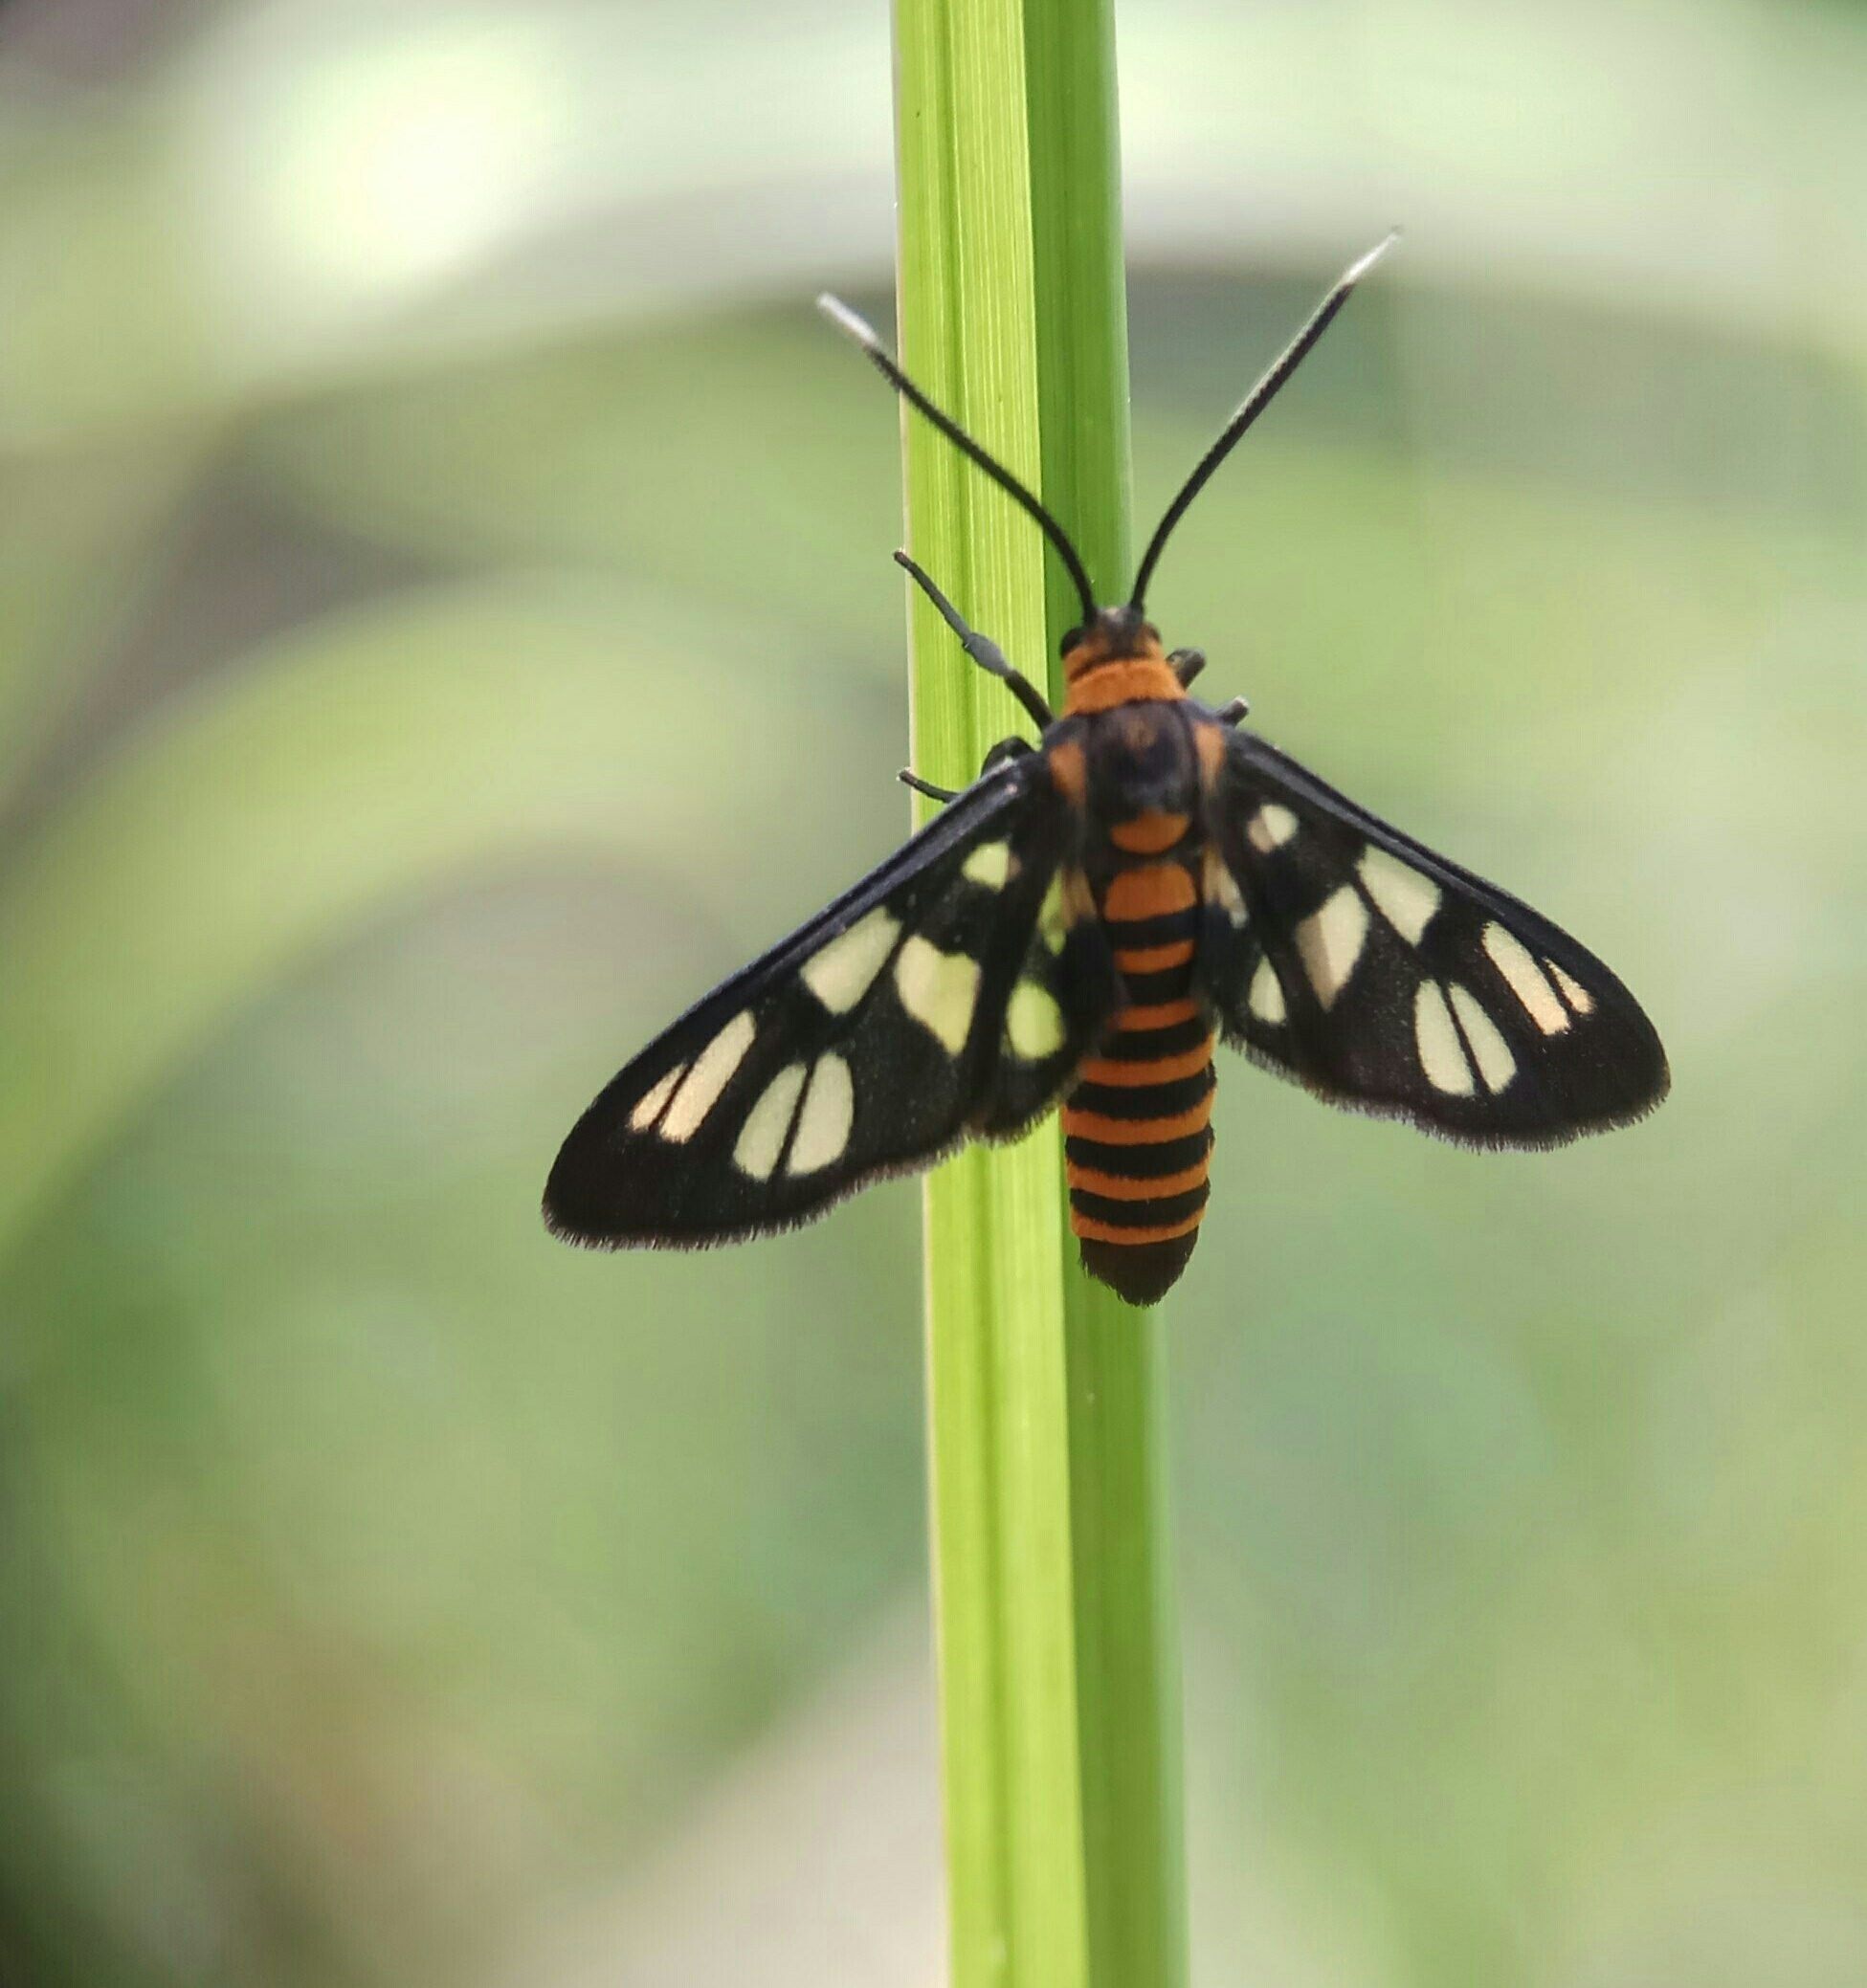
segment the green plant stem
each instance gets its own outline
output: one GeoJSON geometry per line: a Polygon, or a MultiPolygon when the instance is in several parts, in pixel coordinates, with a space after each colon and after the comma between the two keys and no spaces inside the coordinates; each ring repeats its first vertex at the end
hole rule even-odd
{"type": "MultiPolygon", "coordinates": [[[[1059,1138],[1054,1121],[1013,1149],[968,1153],[932,1176],[927,1192],[930,1443],[953,1968],[957,1988],[1178,1988],[1185,1978],[1177,1685],[1163,1487],[1159,1318],[1125,1307],[1080,1272],[1067,1225],[1059,1138]]],[[[897,0],[901,355],[922,385],[1055,506],[1106,595],[1127,576],[1128,435],[1112,29],[1108,0],[897,0]]],[[[1080,608],[1029,519],[916,418],[904,426],[913,549],[970,617],[1033,675],[1048,655],[1054,700],[1061,697],[1056,642],[1080,608]]],[[[989,744],[1021,722],[1011,696],[968,665],[929,607],[913,606],[915,764],[930,780],[964,784],[989,744]]]]}

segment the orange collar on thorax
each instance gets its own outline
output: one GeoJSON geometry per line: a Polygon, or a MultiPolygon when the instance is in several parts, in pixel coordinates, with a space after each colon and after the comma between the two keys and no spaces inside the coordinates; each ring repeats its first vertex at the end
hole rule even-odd
{"type": "Polygon", "coordinates": [[[1100,713],[1133,701],[1176,700],[1187,694],[1156,640],[1146,636],[1133,652],[1116,653],[1099,633],[1094,633],[1064,654],[1067,693],[1065,714],[1073,716],[1100,713]]]}

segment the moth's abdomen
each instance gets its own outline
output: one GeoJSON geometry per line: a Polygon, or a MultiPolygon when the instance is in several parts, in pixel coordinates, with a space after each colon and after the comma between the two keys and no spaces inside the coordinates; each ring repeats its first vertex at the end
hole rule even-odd
{"type": "MultiPolygon", "coordinates": [[[[1192,1251],[1207,1200],[1213,1078],[1211,1033],[1190,989],[1198,910],[1198,892],[1188,865],[1170,854],[1119,870],[1099,896],[1099,909],[1129,998],[1096,1055],[1087,1061],[1062,1114],[1072,1217],[1086,1269],[1133,1304],[1152,1304],[1176,1281],[1192,1251]]],[[[1112,840],[1134,854],[1169,848],[1186,827],[1181,817],[1145,816],[1112,829],[1112,840]]]]}

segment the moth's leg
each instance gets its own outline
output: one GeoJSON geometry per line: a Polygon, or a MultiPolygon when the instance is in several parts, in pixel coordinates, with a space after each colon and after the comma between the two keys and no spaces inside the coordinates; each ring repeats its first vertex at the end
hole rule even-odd
{"type": "MultiPolygon", "coordinates": [[[[1035,750],[1029,741],[1013,734],[996,742],[986,753],[980,768],[981,777],[1008,761],[1032,754],[1035,750]]],[[[956,799],[959,791],[940,786],[925,781],[908,769],[901,769],[897,777],[905,784],[914,790],[945,804],[956,799]]]]}
{"type": "Polygon", "coordinates": [[[1206,666],[1207,659],[1203,652],[1195,648],[1184,648],[1170,652],[1167,658],[1183,688],[1189,686],[1206,666]]]}
{"type": "Polygon", "coordinates": [[[959,638],[967,653],[984,670],[1005,682],[1041,730],[1055,722],[1055,715],[1044,696],[1009,662],[997,644],[972,630],[923,569],[904,551],[898,551],[893,557],[925,593],[947,625],[959,638]]]}
{"type": "Polygon", "coordinates": [[[981,776],[989,772],[995,766],[1014,759],[1031,755],[1035,749],[1021,736],[1011,735],[998,741],[987,750],[980,768],[981,776]]]}

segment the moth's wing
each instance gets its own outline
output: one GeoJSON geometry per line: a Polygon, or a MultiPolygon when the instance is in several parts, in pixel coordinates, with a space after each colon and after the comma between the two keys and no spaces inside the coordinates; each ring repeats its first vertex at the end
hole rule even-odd
{"type": "Polygon", "coordinates": [[[1340,1104],[1405,1118],[1452,1138],[1483,1146],[1545,1146],[1633,1120],[1656,1107],[1669,1088],[1667,1062],[1655,1028],[1626,987],[1598,959],[1537,912],[1368,814],[1258,737],[1233,733],[1208,822],[1212,850],[1199,959],[1203,985],[1226,1037],[1263,1064],[1340,1104]]]}
{"type": "MultiPolygon", "coordinates": [[[[989,1140],[1015,1138],[1056,1103],[1071,1087],[1083,1061],[1097,1049],[1123,1001],[1122,983],[1073,845],[1067,849],[1036,900],[1036,912],[994,1013],[997,1048],[969,1128],[989,1140]]],[[[1075,844],[1074,817],[1070,817],[1069,843],[1075,844]]],[[[1029,915],[1021,904],[1020,921],[1029,915]]]]}
{"type": "Polygon", "coordinates": [[[598,1096],[566,1140],[545,1188],[545,1219],[559,1235],[587,1244],[700,1246],[795,1226],[878,1176],[927,1165],[969,1134],[1008,1136],[1052,1105],[1102,1031],[1120,990],[1095,921],[1065,930],[1061,878],[1075,862],[1076,814],[1057,794],[1039,754],[1000,768],[966,791],[889,860],[811,921],[706,997],[630,1063],[598,1096]]]}

